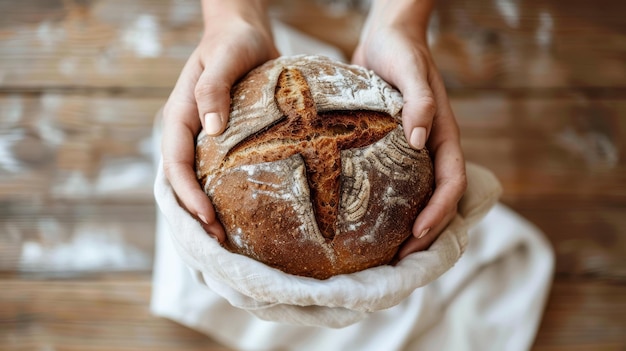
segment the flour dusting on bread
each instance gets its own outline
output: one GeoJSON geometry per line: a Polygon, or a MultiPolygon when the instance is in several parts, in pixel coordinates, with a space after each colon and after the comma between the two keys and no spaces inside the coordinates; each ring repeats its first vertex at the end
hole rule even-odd
{"type": "Polygon", "coordinates": [[[222,135],[213,138],[203,133],[198,137],[196,158],[197,176],[203,188],[212,201],[229,239],[224,245],[229,250],[249,256],[288,273],[322,279],[387,263],[392,259],[401,243],[411,234],[412,223],[432,194],[434,183],[432,164],[427,150],[413,150],[406,141],[401,126],[402,97],[398,92],[371,71],[318,56],[281,57],[252,71],[233,87],[229,126],[222,135]]]}

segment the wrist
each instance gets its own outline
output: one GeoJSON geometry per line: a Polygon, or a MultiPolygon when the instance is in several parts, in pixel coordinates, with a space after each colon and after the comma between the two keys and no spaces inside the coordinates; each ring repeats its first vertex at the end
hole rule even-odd
{"type": "Polygon", "coordinates": [[[202,0],[202,10],[205,30],[210,23],[228,21],[235,19],[242,20],[256,26],[261,26],[266,28],[270,27],[267,11],[269,1],[265,0],[202,0]]]}
{"type": "Polygon", "coordinates": [[[368,16],[367,23],[367,27],[393,27],[411,32],[417,37],[425,40],[428,27],[429,18],[434,4],[434,0],[374,0],[368,16]]]}

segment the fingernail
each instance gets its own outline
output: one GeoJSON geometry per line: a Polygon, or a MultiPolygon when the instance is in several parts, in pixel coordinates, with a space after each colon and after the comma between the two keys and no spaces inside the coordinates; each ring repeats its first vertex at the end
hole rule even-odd
{"type": "Polygon", "coordinates": [[[422,127],[417,127],[412,130],[410,137],[410,141],[409,141],[412,147],[416,149],[420,149],[424,148],[426,140],[426,129],[422,127]]]}
{"type": "Polygon", "coordinates": [[[419,239],[425,236],[430,230],[430,228],[427,228],[425,229],[421,232],[417,238],[418,239],[419,239]]]}
{"type": "Polygon", "coordinates": [[[204,127],[206,133],[210,135],[216,135],[221,131],[222,127],[222,122],[219,115],[216,113],[207,113],[204,117],[205,122],[204,127]]]}
{"type": "Polygon", "coordinates": [[[208,225],[208,222],[205,216],[201,214],[199,214],[197,215],[202,222],[207,225],[208,225]]]}

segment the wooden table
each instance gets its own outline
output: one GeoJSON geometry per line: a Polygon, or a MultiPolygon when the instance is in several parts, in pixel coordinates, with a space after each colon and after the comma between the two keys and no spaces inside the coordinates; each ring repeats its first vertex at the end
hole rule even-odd
{"type": "MultiPolygon", "coordinates": [[[[197,0],[100,0],[86,1],[0,0],[0,273],[0,350],[225,350],[218,343],[171,322],[151,316],[148,309],[156,211],[152,197],[151,129],[153,117],[168,95],[185,60],[197,43],[202,27],[197,0]]],[[[503,202],[536,224],[547,235],[557,255],[556,275],[534,350],[626,350],[626,34],[626,1],[497,0],[451,0],[440,2],[432,19],[432,51],[446,81],[452,104],[460,124],[466,157],[495,171],[504,186],[503,202]]],[[[353,49],[364,15],[352,7],[322,5],[314,0],[277,1],[272,14],[303,31],[338,45],[348,56],[353,49]]]]}

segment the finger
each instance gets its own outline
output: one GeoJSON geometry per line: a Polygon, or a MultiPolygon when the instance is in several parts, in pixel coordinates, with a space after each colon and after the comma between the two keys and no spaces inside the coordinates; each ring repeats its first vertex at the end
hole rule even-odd
{"type": "MultiPolygon", "coordinates": [[[[434,163],[436,188],[426,207],[421,212],[414,223],[413,230],[413,236],[406,241],[399,250],[398,259],[402,259],[411,253],[427,249],[447,226],[452,219],[456,216],[458,203],[465,191],[466,187],[465,164],[458,138],[458,131],[453,118],[437,125],[439,129],[433,133],[432,138],[434,146],[429,146],[434,156],[434,163]]],[[[443,109],[449,116],[452,112],[448,109],[443,109]]]]}
{"type": "Polygon", "coordinates": [[[224,231],[216,216],[214,209],[207,195],[202,191],[196,177],[194,169],[195,157],[195,132],[199,127],[195,106],[182,107],[171,109],[170,116],[164,116],[164,128],[162,144],[163,164],[165,174],[183,207],[203,223],[205,230],[221,242],[225,239],[224,231]],[[197,125],[194,129],[193,122],[187,123],[181,121],[174,121],[173,119],[185,114],[192,117],[189,121],[195,120],[197,125]]]}
{"type": "Polygon", "coordinates": [[[164,171],[178,198],[184,208],[202,222],[205,230],[219,241],[222,242],[225,238],[224,230],[216,217],[214,209],[208,197],[201,189],[195,175],[194,166],[194,142],[195,134],[188,127],[181,123],[171,123],[164,128],[163,143],[163,163],[164,171]]]}
{"type": "Polygon", "coordinates": [[[403,71],[399,69],[394,71],[393,83],[400,91],[403,97],[404,101],[402,116],[403,127],[406,139],[413,148],[418,149],[423,149],[429,137],[434,117],[437,111],[437,106],[435,97],[429,85],[428,69],[424,65],[414,62],[409,62],[407,66],[412,68],[403,71]]]}
{"type": "Polygon", "coordinates": [[[404,54],[392,56],[394,64],[390,65],[385,61],[376,60],[368,62],[362,47],[358,47],[353,57],[353,63],[362,65],[371,68],[383,79],[393,85],[399,90],[403,97],[402,122],[406,139],[414,149],[423,149],[428,139],[437,107],[436,100],[429,84],[429,59],[426,53],[416,49],[412,56],[404,54]]]}
{"type": "Polygon", "coordinates": [[[225,241],[225,233],[223,228],[216,217],[214,209],[208,197],[199,187],[193,169],[185,164],[174,163],[170,162],[164,163],[164,171],[168,174],[168,178],[179,200],[189,213],[193,215],[200,221],[206,232],[220,242],[225,241]]]}
{"type": "Polygon", "coordinates": [[[405,103],[403,107],[402,118],[405,135],[411,147],[415,149],[423,149],[429,137],[433,119],[436,109],[436,105],[434,100],[430,91],[426,91],[418,88],[415,92],[411,92],[405,93],[405,103]]]}
{"type": "Polygon", "coordinates": [[[435,190],[427,205],[418,216],[413,228],[413,233],[417,238],[432,230],[451,213],[456,212],[456,207],[466,188],[465,166],[459,146],[455,143],[451,141],[440,144],[436,152],[434,152],[435,190]]]}
{"type": "Polygon", "coordinates": [[[398,259],[402,259],[408,255],[412,253],[425,250],[429,248],[432,244],[446,228],[449,222],[453,219],[456,214],[456,210],[452,212],[448,213],[447,217],[436,226],[433,230],[429,230],[425,235],[419,238],[414,236],[409,237],[402,245],[399,250],[397,256],[398,259]]]}
{"type": "Polygon", "coordinates": [[[227,126],[229,117],[231,100],[230,96],[232,87],[237,80],[254,68],[267,60],[278,56],[278,52],[273,46],[265,48],[254,47],[241,50],[237,59],[233,58],[233,54],[227,45],[212,52],[202,59],[205,64],[203,72],[199,77],[194,89],[194,93],[199,115],[205,132],[209,135],[220,135],[227,126]],[[258,50],[263,50],[264,54],[259,54],[258,50]]]}
{"type": "MultiPolygon", "coordinates": [[[[419,215],[414,224],[413,234],[401,247],[398,253],[398,259],[401,259],[414,252],[425,250],[435,241],[457,214],[457,205],[465,190],[465,179],[460,175],[458,184],[454,181],[450,182],[440,180],[441,184],[436,190],[428,204],[419,215]]],[[[454,172],[464,172],[464,168],[460,170],[454,172]]]]}
{"type": "MultiPolygon", "coordinates": [[[[438,130],[433,135],[428,144],[434,158],[435,184],[435,190],[427,205],[418,216],[414,224],[413,231],[414,236],[419,237],[431,231],[438,233],[437,228],[442,228],[441,224],[451,217],[456,211],[457,205],[464,193],[467,185],[465,163],[458,138],[458,129],[453,117],[442,117],[437,126],[438,130]]],[[[451,110],[444,112],[451,114],[451,110]]]]}
{"type": "Polygon", "coordinates": [[[355,50],[352,57],[351,62],[353,64],[362,66],[367,67],[367,63],[364,56],[364,51],[363,47],[359,45],[355,50]]]}
{"type": "Polygon", "coordinates": [[[232,86],[237,78],[237,74],[233,72],[235,68],[232,64],[221,65],[219,60],[215,60],[208,66],[200,76],[194,90],[199,115],[201,119],[204,130],[208,135],[220,135],[226,127],[228,119],[230,107],[230,91],[232,86]]]}

